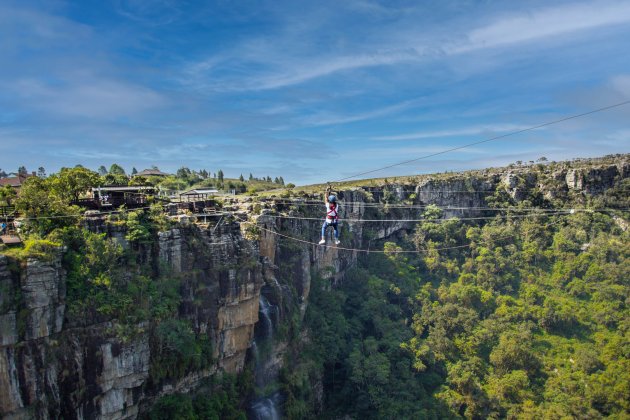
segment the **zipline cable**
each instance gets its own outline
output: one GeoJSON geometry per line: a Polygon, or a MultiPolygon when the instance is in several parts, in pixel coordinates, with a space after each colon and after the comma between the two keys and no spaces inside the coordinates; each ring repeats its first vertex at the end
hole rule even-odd
{"type": "MultiPolygon", "coordinates": [[[[484,220],[493,220],[499,218],[508,218],[512,219],[532,217],[572,214],[575,212],[567,210],[550,213],[533,213],[518,215],[509,215],[480,217],[467,217],[457,218],[459,217],[440,219],[341,219],[339,223],[362,223],[379,222],[394,223],[398,222],[403,223],[419,222],[438,223],[442,223],[450,221],[461,221],[484,220]]],[[[281,215],[270,215],[266,214],[260,217],[267,217],[283,219],[292,219],[312,221],[322,221],[324,218],[310,217],[287,216],[281,215]]]]}
{"type": "MultiPolygon", "coordinates": [[[[531,210],[548,211],[560,211],[564,210],[587,211],[599,211],[603,212],[622,211],[630,211],[630,208],[607,208],[599,209],[577,208],[564,208],[550,209],[535,207],[520,208],[512,206],[510,207],[480,207],[468,206],[464,207],[440,206],[435,204],[419,205],[392,204],[384,203],[347,202],[339,200],[340,210],[348,206],[359,205],[359,206],[376,208],[381,207],[386,207],[392,209],[425,209],[429,207],[438,208],[442,210],[472,210],[495,211],[527,211],[531,210]]],[[[261,203],[277,204],[302,206],[323,206],[323,202],[276,201],[262,202],[261,203]]]]}
{"type": "Polygon", "coordinates": [[[83,217],[98,217],[96,216],[115,214],[138,210],[146,210],[152,207],[148,206],[146,207],[140,207],[131,209],[117,210],[108,211],[104,212],[100,212],[100,210],[98,214],[91,215],[87,215],[83,213],[71,214],[70,213],[51,216],[22,217],[17,217],[16,220],[29,220],[52,219],[64,218],[83,217]]]}
{"type": "Polygon", "coordinates": [[[380,168],[359,173],[333,181],[337,183],[364,175],[399,166],[436,156],[477,145],[505,138],[544,127],[575,119],[630,104],[630,100],[629,100],[611,105],[586,112],[569,116],[556,120],[519,130],[505,134],[455,147],[416,158],[385,166],[380,168]]]}
{"type": "MultiPolygon", "coordinates": [[[[416,254],[427,253],[433,251],[439,251],[455,249],[460,249],[472,246],[473,242],[467,244],[447,247],[434,248],[425,250],[389,250],[391,251],[380,250],[360,249],[334,246],[333,249],[356,252],[373,253],[377,253],[382,254],[389,253],[402,254],[400,253],[411,254],[416,254]]],[[[266,232],[282,237],[298,242],[308,244],[314,246],[322,246],[315,242],[293,237],[261,226],[254,222],[240,219],[240,222],[252,225],[266,232]]],[[[494,238],[496,240],[514,238],[518,235],[509,235],[504,237],[494,238]]],[[[544,225],[545,228],[560,223],[562,219],[544,225]]],[[[524,232],[529,234],[529,231],[524,232]]]]}

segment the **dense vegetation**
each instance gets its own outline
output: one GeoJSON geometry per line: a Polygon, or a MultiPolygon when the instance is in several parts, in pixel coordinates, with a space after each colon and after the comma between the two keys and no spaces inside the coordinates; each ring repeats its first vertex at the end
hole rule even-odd
{"type": "Polygon", "coordinates": [[[170,395],[160,398],[145,417],[149,420],[170,420],[174,419],[183,420],[245,420],[246,416],[244,411],[239,408],[241,396],[249,392],[249,386],[243,376],[237,378],[227,375],[220,380],[211,381],[203,386],[194,395],[178,394],[170,395]]]}
{"type": "Polygon", "coordinates": [[[287,413],[292,419],[314,414],[309,409],[314,397],[309,389],[323,371],[324,397],[324,417],[381,418],[627,418],[630,414],[630,344],[629,317],[630,240],[608,214],[595,212],[552,217],[532,216],[518,222],[500,217],[484,225],[471,225],[456,221],[441,223],[424,222],[402,242],[385,244],[386,255],[372,254],[350,273],[339,288],[330,288],[320,279],[313,289],[307,319],[311,340],[299,369],[286,374],[287,413]],[[395,253],[400,247],[423,250],[421,255],[395,253]],[[438,250],[469,243],[469,247],[438,250]]]}

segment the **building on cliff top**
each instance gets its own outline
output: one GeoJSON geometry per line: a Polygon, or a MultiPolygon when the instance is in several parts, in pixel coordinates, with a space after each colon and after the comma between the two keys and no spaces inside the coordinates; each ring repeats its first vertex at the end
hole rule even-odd
{"type": "Polygon", "coordinates": [[[26,173],[27,174],[18,174],[17,176],[4,178],[0,178],[0,187],[3,187],[7,185],[11,186],[19,192],[19,190],[24,182],[30,177],[36,176],[35,171],[30,174],[26,173]]]}
{"type": "Polygon", "coordinates": [[[205,200],[210,197],[217,194],[219,192],[217,189],[203,188],[198,189],[193,189],[180,194],[180,201],[200,201],[205,200]]]}
{"type": "Polygon", "coordinates": [[[163,172],[156,168],[152,169],[145,169],[138,173],[133,176],[158,176],[163,177],[170,176],[170,174],[163,172]]]}
{"type": "Polygon", "coordinates": [[[152,186],[104,186],[102,187],[93,187],[91,191],[92,198],[84,200],[82,204],[88,207],[101,208],[106,208],[111,207],[115,208],[124,205],[130,208],[147,205],[147,196],[156,194],[156,188],[152,186]]]}

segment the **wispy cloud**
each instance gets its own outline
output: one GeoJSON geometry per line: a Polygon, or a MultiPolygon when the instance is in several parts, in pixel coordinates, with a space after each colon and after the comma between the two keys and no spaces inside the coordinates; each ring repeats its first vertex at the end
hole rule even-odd
{"type": "Polygon", "coordinates": [[[64,17],[48,13],[38,9],[23,7],[11,7],[5,4],[0,6],[0,33],[6,42],[0,43],[0,50],[18,50],[25,47],[40,49],[52,43],[56,45],[63,45],[67,48],[71,48],[77,44],[83,42],[93,34],[93,30],[89,26],[64,17]]]}
{"type": "Polygon", "coordinates": [[[607,2],[599,2],[568,4],[556,7],[543,8],[533,11],[524,11],[515,15],[501,17],[485,26],[474,29],[467,34],[467,42],[446,48],[448,53],[462,53],[484,48],[503,47],[514,44],[538,40],[545,38],[558,37],[575,32],[622,24],[630,22],[630,3],[617,1],[607,2]]]}
{"type": "Polygon", "coordinates": [[[116,10],[120,15],[140,23],[152,26],[157,26],[169,24],[177,20],[183,14],[177,2],[170,0],[118,0],[115,2],[116,10]]]}
{"type": "Polygon", "coordinates": [[[620,75],[613,77],[610,84],[613,89],[624,97],[626,98],[630,98],[630,75],[620,75]]]}
{"type": "Polygon", "coordinates": [[[422,101],[415,99],[401,102],[396,104],[383,107],[360,113],[352,114],[334,114],[329,111],[316,114],[303,119],[302,122],[307,125],[318,126],[344,124],[366,120],[370,120],[389,115],[402,112],[419,105],[422,101]]]}
{"type": "Polygon", "coordinates": [[[449,130],[423,131],[401,134],[397,135],[379,136],[371,137],[372,140],[414,140],[434,138],[452,137],[471,136],[480,135],[488,136],[499,133],[504,133],[513,132],[529,128],[529,126],[508,124],[503,125],[484,125],[461,128],[449,130]]]}
{"type": "Polygon", "coordinates": [[[183,71],[186,76],[179,80],[186,84],[205,90],[228,91],[261,91],[281,88],[295,85],[341,72],[364,68],[392,65],[407,62],[417,61],[421,55],[416,49],[394,49],[385,51],[376,51],[370,54],[346,55],[319,57],[315,60],[306,60],[294,57],[279,57],[271,61],[272,52],[257,52],[256,56],[239,58],[231,57],[221,58],[215,57],[191,64],[183,71]],[[233,69],[250,65],[253,69],[257,68],[261,69],[245,76],[222,78],[216,78],[217,74],[225,73],[227,68],[233,69]]]}
{"type": "Polygon", "coordinates": [[[29,103],[30,107],[44,111],[49,115],[57,115],[108,119],[112,118],[128,116],[164,105],[165,101],[161,95],[147,88],[115,80],[91,76],[87,76],[79,80],[70,80],[63,83],[47,83],[41,80],[27,79],[19,80],[10,86],[5,86],[5,89],[12,91],[23,101],[29,103]]]}
{"type": "Polygon", "coordinates": [[[324,58],[322,63],[305,62],[290,69],[284,73],[261,78],[253,89],[271,89],[298,84],[303,82],[335,73],[354,69],[387,65],[398,64],[407,61],[412,61],[417,60],[419,56],[417,52],[412,50],[400,51],[393,51],[379,52],[369,55],[345,56],[324,58]]]}

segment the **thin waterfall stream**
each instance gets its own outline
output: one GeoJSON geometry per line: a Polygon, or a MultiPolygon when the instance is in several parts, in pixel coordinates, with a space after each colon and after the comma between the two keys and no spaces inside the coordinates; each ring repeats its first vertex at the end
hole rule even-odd
{"type": "MultiPolygon", "coordinates": [[[[259,300],[259,324],[257,327],[257,332],[251,348],[252,353],[255,365],[255,378],[256,388],[263,391],[270,385],[277,380],[277,374],[269,374],[266,370],[266,365],[272,355],[270,350],[273,346],[274,334],[274,320],[277,320],[277,307],[269,303],[268,299],[261,293],[259,300]]],[[[268,395],[264,395],[252,401],[248,414],[248,417],[253,420],[278,420],[281,418],[280,407],[282,396],[278,390],[268,395]]]]}

